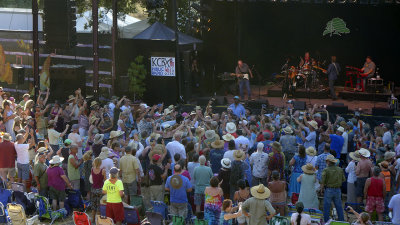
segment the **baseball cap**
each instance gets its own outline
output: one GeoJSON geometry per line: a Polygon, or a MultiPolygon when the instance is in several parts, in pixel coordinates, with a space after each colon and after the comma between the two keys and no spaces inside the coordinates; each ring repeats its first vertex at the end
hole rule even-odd
{"type": "Polygon", "coordinates": [[[119,169],[115,167],[111,168],[109,173],[112,174],[117,174],[119,171],[119,169]]]}
{"type": "Polygon", "coordinates": [[[162,157],[158,154],[154,154],[152,158],[152,159],[157,161],[162,157]]]}

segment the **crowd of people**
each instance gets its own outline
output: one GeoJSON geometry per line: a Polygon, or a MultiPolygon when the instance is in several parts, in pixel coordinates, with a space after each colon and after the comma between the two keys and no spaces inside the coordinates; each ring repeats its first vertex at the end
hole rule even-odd
{"type": "Polygon", "coordinates": [[[64,208],[65,189],[77,189],[87,192],[86,198],[91,201],[92,218],[98,213],[102,197],[106,194],[107,215],[120,225],[124,218],[123,202],[128,203],[133,196],[142,195],[147,209],[151,206],[150,201],[168,202],[170,214],[185,218],[191,209],[195,215],[203,215],[210,225],[225,225],[233,223],[255,225],[264,224],[276,215],[288,216],[288,204],[295,199],[296,212],[291,214],[291,223],[295,225],[311,224],[311,217],[305,213],[306,209],[321,209],[324,223],[332,219],[345,221],[344,211],[348,210],[356,215],[357,224],[371,224],[372,220],[381,221],[388,220],[395,224],[400,224],[400,196],[399,192],[400,156],[400,122],[372,127],[363,121],[357,111],[352,118],[346,120],[338,114],[334,120],[329,120],[329,112],[315,105],[305,110],[294,110],[290,102],[285,109],[275,108],[269,113],[263,108],[259,115],[253,114],[234,97],[234,103],[221,113],[217,113],[212,109],[212,99],[204,110],[198,105],[192,112],[184,112],[173,105],[167,107],[162,104],[150,106],[141,102],[132,102],[125,96],[121,98],[113,96],[109,102],[99,103],[85,98],[78,89],[63,102],[47,103],[50,92],[40,93],[35,101],[26,93],[20,103],[0,88],[2,116],[0,120],[1,143],[0,176],[4,183],[17,181],[36,188],[40,195],[51,198],[53,209],[64,208]],[[359,214],[352,207],[344,208],[344,201],[365,204],[365,212],[359,214]],[[336,209],[334,214],[331,208],[332,202],[336,209]]]}

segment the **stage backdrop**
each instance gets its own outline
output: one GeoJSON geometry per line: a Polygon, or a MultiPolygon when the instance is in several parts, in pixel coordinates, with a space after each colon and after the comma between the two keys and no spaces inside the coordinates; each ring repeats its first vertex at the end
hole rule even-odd
{"type": "Polygon", "coordinates": [[[298,64],[300,56],[304,57],[304,52],[309,51],[312,57],[329,63],[331,54],[336,56],[343,69],[347,65],[352,65],[361,68],[365,60],[366,56],[370,55],[380,69],[381,77],[387,81],[391,80],[400,83],[399,79],[395,80],[399,74],[398,63],[400,48],[399,36],[400,32],[400,6],[380,4],[376,6],[355,4],[325,4],[287,3],[255,2],[226,2],[214,1],[213,12],[209,15],[212,19],[211,30],[205,36],[205,58],[210,65],[217,64],[217,72],[234,71],[237,59],[241,58],[251,66],[254,65],[264,80],[276,72],[280,72],[280,68],[284,64],[286,55],[292,56],[295,63],[298,64]],[[337,34],[332,33],[335,29],[330,29],[328,22],[335,18],[339,18],[346,24],[346,28],[337,34]],[[323,34],[328,27],[327,35],[323,34]]]}

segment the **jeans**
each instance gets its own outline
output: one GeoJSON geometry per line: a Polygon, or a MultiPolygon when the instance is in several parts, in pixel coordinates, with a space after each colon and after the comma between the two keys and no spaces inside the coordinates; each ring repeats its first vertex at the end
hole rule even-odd
{"type": "Polygon", "coordinates": [[[252,99],[251,98],[250,83],[249,80],[245,79],[240,79],[239,84],[239,90],[241,99],[244,99],[244,94],[243,90],[244,86],[246,87],[248,96],[248,99],[252,99]]]}
{"type": "Polygon", "coordinates": [[[329,85],[331,98],[337,98],[336,95],[334,86],[335,80],[333,80],[329,79],[329,85]]]}
{"type": "Polygon", "coordinates": [[[324,201],[323,209],[324,221],[327,222],[330,218],[330,214],[331,204],[332,200],[334,204],[338,215],[338,220],[340,221],[344,221],[344,215],[341,198],[341,192],[340,188],[325,188],[324,201]]]}

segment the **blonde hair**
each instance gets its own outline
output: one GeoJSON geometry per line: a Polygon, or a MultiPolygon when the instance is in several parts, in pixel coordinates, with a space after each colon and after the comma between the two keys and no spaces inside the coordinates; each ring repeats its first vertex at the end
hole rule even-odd
{"type": "Polygon", "coordinates": [[[102,164],[102,160],[98,157],[97,156],[94,160],[93,165],[94,168],[100,168],[101,164],[102,164]]]}
{"type": "Polygon", "coordinates": [[[86,161],[90,160],[92,156],[92,151],[90,150],[86,152],[83,156],[83,160],[86,161]]]}

